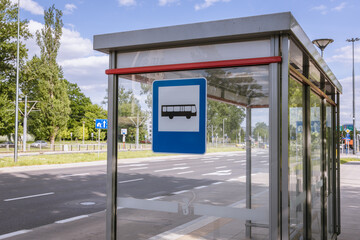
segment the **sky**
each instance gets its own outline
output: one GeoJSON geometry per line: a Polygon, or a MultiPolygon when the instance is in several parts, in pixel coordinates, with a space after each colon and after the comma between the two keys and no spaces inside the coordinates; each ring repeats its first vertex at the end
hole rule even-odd
{"type": "MultiPolygon", "coordinates": [[[[29,30],[34,33],[41,28],[43,23],[43,12],[53,4],[64,13],[63,18],[64,27],[58,59],[58,63],[62,66],[65,78],[70,82],[77,83],[85,94],[90,97],[93,103],[100,104],[104,98],[107,85],[107,77],[104,70],[108,68],[108,56],[93,50],[93,35],[158,27],[234,18],[290,11],[311,40],[321,38],[330,38],[335,40],[325,50],[323,57],[343,87],[343,93],[341,97],[341,123],[352,123],[352,46],[345,39],[360,37],[360,0],[354,0],[249,0],[105,0],[101,1],[91,0],[58,0],[54,1],[44,0],[20,0],[20,18],[29,20],[29,30]]],[[[360,126],[360,41],[355,43],[355,85],[357,126],[360,126]]],[[[35,54],[39,55],[40,51],[34,39],[26,41],[29,52],[29,58],[35,54]]]]}

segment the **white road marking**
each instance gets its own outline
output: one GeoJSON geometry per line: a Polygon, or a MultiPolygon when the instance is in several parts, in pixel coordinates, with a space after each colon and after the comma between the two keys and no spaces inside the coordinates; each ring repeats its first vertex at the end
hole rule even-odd
{"type": "Polygon", "coordinates": [[[84,218],[88,217],[88,215],[81,215],[79,216],[78,216],[62,220],[57,221],[54,223],[58,223],[61,224],[74,221],[84,218]]]}
{"type": "Polygon", "coordinates": [[[227,166],[218,166],[220,167],[215,167],[216,169],[227,168],[227,166]]]}
{"type": "Polygon", "coordinates": [[[146,199],[151,201],[155,200],[158,200],[164,198],[164,196],[159,196],[157,197],[146,199]]]}
{"type": "Polygon", "coordinates": [[[223,183],[225,182],[214,182],[216,183],[212,183],[212,185],[218,185],[223,183]]]}
{"type": "Polygon", "coordinates": [[[227,161],[232,161],[236,159],[234,159],[227,159],[227,161]]]}
{"type": "Polygon", "coordinates": [[[211,163],[215,161],[213,161],[204,161],[204,163],[211,163]]]}
{"type": "Polygon", "coordinates": [[[234,163],[241,163],[245,162],[245,160],[242,160],[238,161],[234,161],[234,163]]]}
{"type": "Polygon", "coordinates": [[[166,171],[181,170],[187,169],[190,167],[174,167],[176,168],[164,169],[156,170],[153,172],[162,172],[166,171]]]}
{"type": "Polygon", "coordinates": [[[121,181],[117,182],[121,184],[122,183],[126,183],[140,181],[144,179],[142,178],[137,178],[139,179],[134,179],[121,181]]]}
{"type": "Polygon", "coordinates": [[[213,175],[220,176],[229,175],[233,174],[231,172],[231,170],[222,170],[221,171],[211,172],[212,173],[201,174],[204,176],[213,175]]]}
{"type": "Polygon", "coordinates": [[[31,195],[22,197],[7,199],[3,200],[5,201],[8,202],[6,201],[11,201],[24,199],[37,197],[51,195],[55,193],[53,192],[48,192],[50,193],[45,193],[41,194],[31,195]]]}
{"type": "Polygon", "coordinates": [[[147,166],[149,164],[130,164],[128,165],[118,166],[118,168],[135,167],[147,166]]]}
{"type": "Polygon", "coordinates": [[[128,170],[136,170],[147,169],[149,167],[140,167],[136,168],[131,168],[128,170]]]}
{"type": "Polygon", "coordinates": [[[178,166],[187,165],[187,163],[180,163],[176,164],[172,164],[175,166],[178,166]]]}
{"type": "Polygon", "coordinates": [[[197,187],[193,188],[195,189],[200,189],[208,187],[209,186],[199,186],[197,187]]]}
{"type": "Polygon", "coordinates": [[[176,173],[180,175],[183,174],[193,173],[195,171],[187,171],[183,172],[176,173]]]}
{"type": "Polygon", "coordinates": [[[20,230],[18,231],[17,231],[1,235],[0,234],[0,239],[4,239],[8,238],[22,234],[27,233],[33,231],[31,230],[20,230]]]}
{"type": "Polygon", "coordinates": [[[174,194],[180,194],[185,193],[190,191],[188,190],[183,190],[181,191],[171,193],[174,194]]]}
{"type": "Polygon", "coordinates": [[[90,173],[82,173],[78,174],[74,174],[68,175],[59,176],[59,178],[71,177],[76,176],[81,176],[90,175],[90,173]]]}

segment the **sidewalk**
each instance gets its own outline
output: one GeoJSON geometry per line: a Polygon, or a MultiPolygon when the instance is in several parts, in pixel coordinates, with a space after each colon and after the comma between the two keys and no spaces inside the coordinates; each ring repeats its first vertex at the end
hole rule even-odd
{"type": "Polygon", "coordinates": [[[338,238],[340,240],[359,240],[360,238],[360,180],[360,158],[358,162],[351,162],[341,165],[341,173],[340,177],[341,181],[341,194],[340,192],[341,200],[341,233],[338,238]]]}

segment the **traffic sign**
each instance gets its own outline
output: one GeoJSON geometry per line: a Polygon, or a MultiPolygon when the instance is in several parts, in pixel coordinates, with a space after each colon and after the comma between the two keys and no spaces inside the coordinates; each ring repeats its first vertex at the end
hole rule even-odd
{"type": "Polygon", "coordinates": [[[98,129],[107,129],[108,127],[108,123],[107,119],[96,119],[95,122],[95,128],[98,129]]]}
{"type": "Polygon", "coordinates": [[[121,129],[121,133],[122,135],[126,135],[127,133],[127,129],[121,129]]]}
{"type": "Polygon", "coordinates": [[[179,153],[203,154],[206,150],[206,97],[207,99],[206,90],[207,82],[205,78],[196,78],[192,79],[164,80],[153,82],[153,152],[179,153]]]}

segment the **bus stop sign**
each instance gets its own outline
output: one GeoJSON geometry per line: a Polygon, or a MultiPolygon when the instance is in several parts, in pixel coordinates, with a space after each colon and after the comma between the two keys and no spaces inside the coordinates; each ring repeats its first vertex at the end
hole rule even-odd
{"type": "Polygon", "coordinates": [[[206,150],[206,110],[207,104],[206,99],[207,95],[206,90],[207,83],[205,78],[197,78],[193,79],[165,80],[153,82],[153,152],[176,153],[204,154],[206,150]]]}

